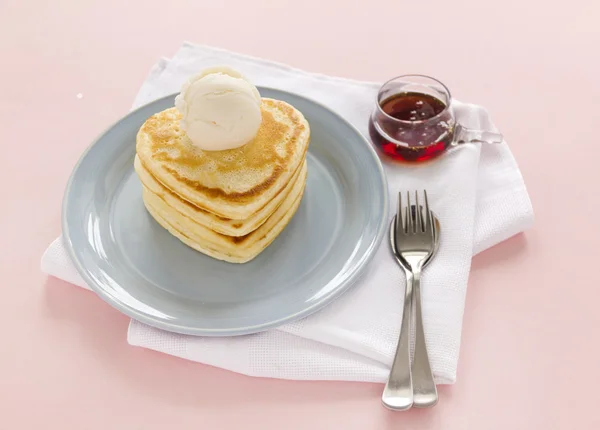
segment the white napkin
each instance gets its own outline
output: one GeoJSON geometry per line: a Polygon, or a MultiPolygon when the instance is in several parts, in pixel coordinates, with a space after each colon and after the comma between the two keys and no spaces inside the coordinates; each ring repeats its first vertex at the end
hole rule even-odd
{"type": "MultiPolygon", "coordinates": [[[[131,320],[128,335],[128,343],[253,376],[314,380],[340,380],[384,382],[387,377],[399,334],[405,278],[384,242],[362,279],[349,292],[325,309],[307,318],[264,333],[232,338],[206,338],[173,334],[131,320]]],[[[441,384],[455,382],[467,283],[472,255],[527,229],[533,223],[533,210],[522,178],[507,144],[478,146],[468,145],[426,166],[402,167],[386,164],[391,206],[395,206],[397,191],[427,188],[430,201],[442,224],[442,241],[438,254],[426,270],[422,282],[424,323],[428,348],[436,381],[441,384]]],[[[308,73],[282,65],[214,48],[185,44],[171,60],[162,59],[152,70],[139,92],[134,107],[179,90],[185,78],[208,66],[226,64],[239,70],[256,84],[298,93],[324,104],[344,117],[366,135],[368,119],[379,84],[360,82],[308,73]]],[[[42,257],[42,271],[86,288],[67,256],[62,239],[58,238],[42,257]]],[[[459,122],[474,128],[494,129],[486,111],[481,107],[454,102],[459,122]]]]}

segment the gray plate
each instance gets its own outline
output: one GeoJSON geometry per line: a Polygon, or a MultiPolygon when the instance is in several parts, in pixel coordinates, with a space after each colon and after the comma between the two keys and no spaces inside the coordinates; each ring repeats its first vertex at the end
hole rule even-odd
{"type": "Polygon", "coordinates": [[[90,287],[108,303],[134,319],[165,330],[194,335],[225,336],[246,334],[265,330],[311,314],[329,303],[349,288],[372,257],[384,234],[388,208],[386,179],[380,162],[370,145],[357,130],[336,114],[324,107],[303,97],[274,89],[260,88],[262,96],[284,100],[301,110],[311,125],[311,141],[308,153],[308,177],[305,195],[295,216],[278,238],[254,260],[245,264],[232,264],[212,259],[184,245],[155,222],[144,208],[140,183],[133,169],[136,132],[150,115],[173,106],[174,96],[163,98],[132,112],[110,128],[87,150],[75,168],[67,187],[63,205],[63,230],[68,250],[77,270],[90,287]]]}

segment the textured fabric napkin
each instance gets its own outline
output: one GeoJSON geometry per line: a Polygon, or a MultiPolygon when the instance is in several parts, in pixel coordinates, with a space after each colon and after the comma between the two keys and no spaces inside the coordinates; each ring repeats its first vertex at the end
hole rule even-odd
{"type": "MultiPolygon", "coordinates": [[[[386,239],[365,274],[349,292],[325,309],[307,318],[264,333],[233,338],[203,338],[168,333],[132,320],[128,334],[128,343],[249,375],[289,379],[366,381],[385,382],[390,368],[399,333],[405,277],[391,256],[386,239]]],[[[422,284],[424,322],[428,348],[436,381],[441,384],[455,382],[465,298],[471,256],[528,228],[533,223],[533,211],[522,177],[507,145],[467,145],[425,166],[401,167],[385,164],[389,184],[390,204],[394,207],[398,190],[428,189],[431,205],[441,220],[442,240],[438,254],[424,273],[422,284]]],[[[135,100],[136,107],[168,94],[178,92],[185,79],[205,67],[224,64],[239,70],[257,85],[273,87],[301,94],[338,112],[367,136],[367,123],[379,85],[313,74],[271,62],[213,48],[184,44],[171,60],[162,59],[154,66],[135,100]]],[[[42,270],[49,274],[86,288],[69,259],[60,237],[51,245],[42,258],[42,270]]],[[[486,111],[481,107],[453,102],[460,123],[473,128],[494,129],[486,111]]]]}

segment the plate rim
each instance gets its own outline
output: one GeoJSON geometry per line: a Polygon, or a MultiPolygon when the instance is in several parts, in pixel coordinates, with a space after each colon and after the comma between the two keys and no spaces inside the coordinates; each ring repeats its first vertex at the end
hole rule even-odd
{"type": "Polygon", "coordinates": [[[356,283],[364,270],[374,258],[376,252],[385,236],[389,211],[389,197],[387,177],[382,163],[377,153],[365,136],[352,124],[335,111],[313,99],[297,93],[277,88],[265,86],[256,86],[260,91],[264,90],[285,93],[304,99],[329,112],[353,131],[361,139],[374,161],[382,188],[383,208],[376,234],[360,260],[352,269],[346,277],[332,293],[313,303],[299,311],[271,321],[250,326],[234,328],[217,329],[198,328],[174,323],[156,318],[118,300],[107,290],[96,283],[78,257],[75,251],[70,229],[67,219],[67,209],[69,205],[72,188],[75,177],[81,165],[91,151],[102,139],[108,132],[137,112],[146,108],[150,105],[175,97],[178,93],[173,93],[155,99],[131,110],[112,123],[101,132],[82,153],[72,170],[66,185],[61,206],[61,219],[62,235],[67,253],[76,271],[93,292],[115,309],[133,319],[147,325],[170,332],[188,335],[213,337],[218,336],[236,336],[257,333],[272,329],[308,316],[328,306],[345,293],[356,283]]]}

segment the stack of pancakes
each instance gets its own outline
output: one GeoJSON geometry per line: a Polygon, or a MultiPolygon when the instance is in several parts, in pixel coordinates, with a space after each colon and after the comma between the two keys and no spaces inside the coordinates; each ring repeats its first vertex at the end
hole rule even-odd
{"type": "Polygon", "coordinates": [[[143,200],[148,211],[157,222],[187,245],[209,256],[229,262],[244,263],[254,258],[268,246],[288,224],[299,206],[305,187],[307,175],[306,156],[310,134],[309,126],[303,115],[292,106],[282,101],[263,98],[261,106],[262,122],[256,137],[250,142],[239,148],[222,151],[204,151],[194,146],[179,126],[181,115],[175,107],[153,115],[141,127],[137,136],[135,169],[143,185],[143,200]]]}

